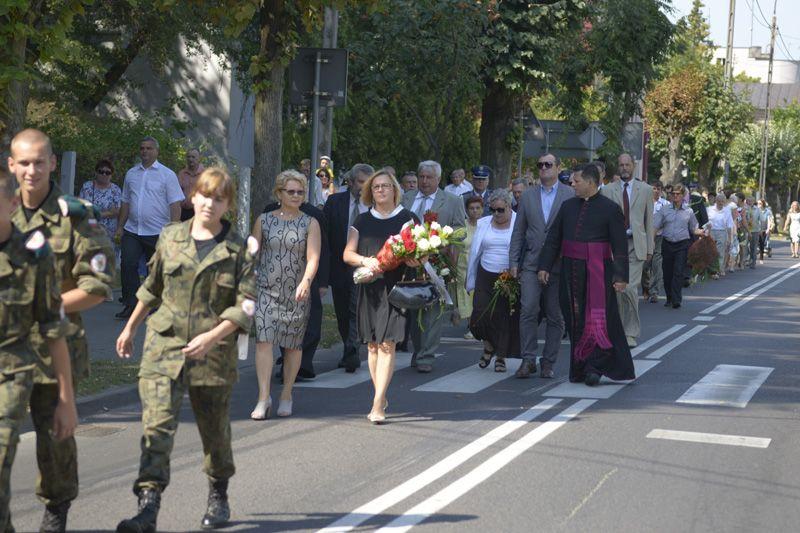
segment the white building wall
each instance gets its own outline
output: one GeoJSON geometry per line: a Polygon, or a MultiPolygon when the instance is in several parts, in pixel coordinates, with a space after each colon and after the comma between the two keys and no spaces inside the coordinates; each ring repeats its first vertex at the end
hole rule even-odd
{"type": "MultiPolygon", "coordinates": [[[[733,48],[733,76],[743,73],[758,80],[763,83],[767,83],[769,63],[769,54],[764,52],[758,47],[733,48]]],[[[800,62],[774,59],[773,64],[773,83],[780,84],[790,84],[800,82],[800,62]]],[[[723,46],[715,49],[713,61],[723,65],[726,57],[726,50],[723,46]]]]}

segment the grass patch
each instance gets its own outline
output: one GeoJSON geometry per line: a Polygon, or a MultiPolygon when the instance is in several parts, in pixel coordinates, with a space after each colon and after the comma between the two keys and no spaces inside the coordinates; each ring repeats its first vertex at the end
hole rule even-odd
{"type": "Polygon", "coordinates": [[[100,360],[91,362],[91,372],[89,377],[80,381],[76,392],[78,396],[85,396],[101,392],[112,387],[136,383],[138,379],[139,361],[105,360],[100,360]]]}

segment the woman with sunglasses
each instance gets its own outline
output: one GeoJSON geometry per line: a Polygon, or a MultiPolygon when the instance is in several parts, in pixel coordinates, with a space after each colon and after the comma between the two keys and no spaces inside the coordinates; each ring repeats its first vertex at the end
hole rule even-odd
{"type": "Polygon", "coordinates": [[[263,420],[269,417],[272,405],[270,393],[270,377],[273,366],[273,346],[277,345],[285,349],[283,369],[283,386],[277,411],[278,416],[287,417],[292,415],[292,390],[301,363],[302,343],[310,312],[310,288],[318,268],[321,244],[321,227],[314,218],[299,210],[307,195],[307,178],[296,170],[285,170],[276,177],[273,193],[278,201],[278,209],[260,215],[254,226],[252,234],[260,245],[256,277],[258,294],[255,312],[256,336],[256,367],[258,382],[258,401],[250,417],[255,420],[263,420]]]}
{"type": "Polygon", "coordinates": [[[100,159],[95,166],[95,175],[93,179],[85,182],[79,193],[79,197],[90,202],[100,210],[101,214],[98,221],[104,228],[113,242],[117,227],[117,220],[122,198],[122,192],[119,186],[111,182],[114,172],[114,167],[110,160],[100,159]]]}
{"type": "Polygon", "coordinates": [[[492,303],[495,282],[501,274],[509,270],[509,251],[516,214],[511,210],[512,200],[511,192],[506,189],[495,189],[489,199],[490,216],[481,218],[478,222],[469,252],[466,282],[466,290],[470,292],[474,291],[472,313],[469,326],[474,338],[484,342],[484,352],[478,363],[479,368],[486,368],[496,356],[494,372],[506,372],[506,357],[520,354],[519,313],[519,299],[512,308],[508,299],[501,295],[492,303]]]}

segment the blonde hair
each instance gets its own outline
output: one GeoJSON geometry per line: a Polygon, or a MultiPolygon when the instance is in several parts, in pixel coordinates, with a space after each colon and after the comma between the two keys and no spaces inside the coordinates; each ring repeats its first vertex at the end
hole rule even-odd
{"type": "Polygon", "coordinates": [[[792,212],[800,212],[800,202],[796,201],[793,201],[790,205],[789,211],[792,212]]]}
{"type": "Polygon", "coordinates": [[[372,189],[372,183],[379,177],[384,176],[388,178],[394,190],[394,205],[397,206],[401,201],[403,192],[396,178],[390,172],[383,169],[381,169],[372,174],[364,184],[361,191],[361,202],[367,206],[374,206],[374,199],[372,189]]]}
{"type": "Polygon", "coordinates": [[[301,184],[305,194],[307,195],[308,189],[308,182],[304,174],[294,169],[288,169],[290,170],[285,170],[278,174],[276,178],[272,193],[276,200],[280,200],[280,191],[284,189],[289,181],[296,181],[301,184]]]}
{"type": "Polygon", "coordinates": [[[236,194],[236,184],[229,174],[224,169],[217,167],[209,167],[203,171],[197,180],[191,193],[191,197],[198,193],[206,197],[220,196],[229,202],[229,210],[235,206],[236,194]]]}

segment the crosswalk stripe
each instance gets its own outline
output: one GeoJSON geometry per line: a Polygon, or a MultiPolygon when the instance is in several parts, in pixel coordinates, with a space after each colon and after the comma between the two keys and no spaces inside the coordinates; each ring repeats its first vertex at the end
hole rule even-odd
{"type": "Polygon", "coordinates": [[[771,439],[767,438],[733,435],[694,432],[673,430],[654,429],[645,437],[652,439],[660,439],[700,443],[714,444],[749,447],[765,449],[769,446],[771,439]]]}
{"type": "Polygon", "coordinates": [[[659,359],[671,351],[708,327],[705,325],[698,325],[660,348],[647,356],[647,359],[659,359]]]}
{"type": "Polygon", "coordinates": [[[635,357],[652,346],[675,333],[685,327],[685,324],[677,324],[644,342],[631,350],[632,357],[635,357]]]}
{"type": "MultiPolygon", "coordinates": [[[[333,389],[342,389],[351,387],[371,380],[366,362],[363,362],[361,367],[355,373],[348,373],[343,369],[335,369],[324,373],[318,374],[315,380],[309,381],[296,382],[294,387],[333,389]]],[[[411,361],[412,355],[408,353],[398,353],[395,357],[395,366],[396,370],[409,367],[411,361]]],[[[444,353],[436,353],[435,357],[441,357],[444,353]]]]}
{"type": "Polygon", "coordinates": [[[727,315],[744,305],[753,299],[759,296],[768,290],[788,279],[799,272],[800,270],[791,270],[789,273],[745,297],[719,313],[721,315],[727,315]]]}
{"type": "MultiPolygon", "coordinates": [[[[782,275],[786,274],[787,270],[781,270],[755,283],[701,311],[700,314],[709,314],[733,301],[737,300],[752,290],[782,275]]],[[[788,268],[789,271],[800,268],[800,263],[797,263],[788,268]]]]}
{"type": "MultiPolygon", "coordinates": [[[[590,387],[582,383],[575,383],[567,382],[557,386],[544,393],[543,396],[547,397],[607,399],[635,380],[619,382],[612,381],[603,375],[598,386],[590,387]]],[[[640,360],[636,358],[633,362],[637,379],[657,365],[661,361],[640,360]]]]}
{"type": "Polygon", "coordinates": [[[476,393],[510,377],[519,368],[522,359],[506,359],[507,373],[493,372],[493,364],[483,370],[474,364],[462,369],[414,388],[413,391],[424,392],[469,393],[476,393]]]}
{"type": "Polygon", "coordinates": [[[691,387],[678,399],[677,403],[745,408],[750,400],[774,369],[770,367],[763,367],[721,364],[717,366],[699,381],[691,387]]]}

